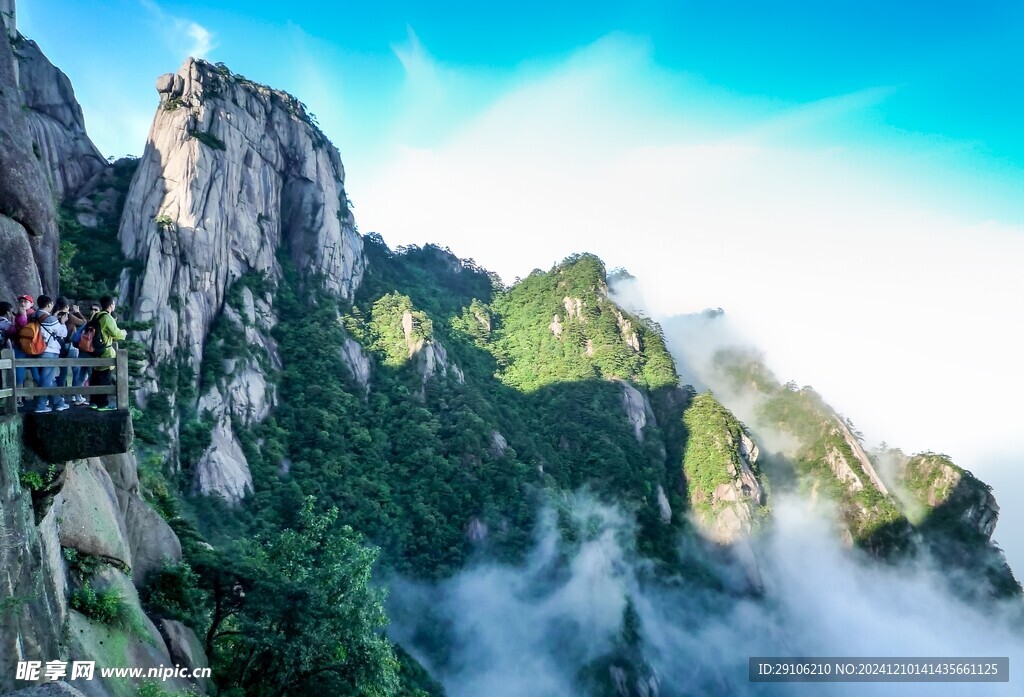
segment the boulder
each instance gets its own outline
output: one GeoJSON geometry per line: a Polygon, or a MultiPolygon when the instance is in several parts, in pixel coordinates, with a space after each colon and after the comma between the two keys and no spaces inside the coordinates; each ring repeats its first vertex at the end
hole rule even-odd
{"type": "MultiPolygon", "coordinates": [[[[170,658],[173,663],[192,670],[208,668],[209,664],[203,645],[193,630],[180,622],[172,620],[165,619],[160,621],[160,631],[168,649],[170,658]]],[[[197,683],[202,690],[209,692],[212,686],[209,680],[201,680],[197,683]]]]}
{"type": "Polygon", "coordinates": [[[150,573],[161,568],[166,561],[179,562],[182,557],[181,542],[165,520],[137,496],[131,496],[128,501],[125,519],[131,556],[131,564],[135,585],[141,587],[150,573]]]}
{"type": "Polygon", "coordinates": [[[59,529],[61,546],[73,548],[85,553],[115,560],[130,568],[132,559],[126,527],[120,512],[115,488],[105,469],[94,460],[83,461],[79,460],[68,464],[65,470],[65,483],[52,509],[61,521],[59,529]]]}

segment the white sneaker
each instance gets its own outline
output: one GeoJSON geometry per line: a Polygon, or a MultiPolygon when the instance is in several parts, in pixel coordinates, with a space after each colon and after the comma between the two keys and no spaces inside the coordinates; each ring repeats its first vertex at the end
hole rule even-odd
{"type": "Polygon", "coordinates": [[[34,413],[49,413],[53,411],[53,409],[48,406],[42,408],[38,408],[34,410],[34,413]]]}
{"type": "Polygon", "coordinates": [[[70,405],[68,403],[64,402],[59,405],[59,406],[54,409],[57,411],[63,411],[69,409],[70,409],[70,405]]]}

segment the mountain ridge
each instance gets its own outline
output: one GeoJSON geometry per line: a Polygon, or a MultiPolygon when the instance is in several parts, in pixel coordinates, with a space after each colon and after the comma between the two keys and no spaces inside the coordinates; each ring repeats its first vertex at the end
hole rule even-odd
{"type": "MultiPolygon", "coordinates": [[[[110,630],[101,620],[62,606],[87,582],[118,588],[144,629],[120,658],[80,640],[72,654],[133,661],[151,645],[153,661],[185,653],[217,667],[221,687],[249,693],[350,686],[363,679],[388,694],[442,694],[442,689],[404,649],[381,648],[366,664],[347,660],[334,678],[290,662],[281,654],[331,645],[329,630],[297,622],[266,646],[246,633],[272,626],[290,610],[274,598],[315,597],[305,582],[318,558],[313,546],[342,516],[337,539],[361,591],[377,553],[365,549],[361,532],[378,548],[381,569],[440,584],[487,560],[521,566],[550,512],[565,548],[552,556],[551,578],[564,578],[579,552],[609,534],[607,517],[580,513],[576,492],[621,509],[634,527],[643,576],[754,603],[765,596],[758,540],[772,523],[773,501],[784,492],[835,501],[845,542],[880,564],[930,554],[953,573],[953,589],[982,607],[994,598],[1020,599],[1021,589],[991,537],[999,508],[984,484],[940,455],[866,451],[848,422],[811,389],[780,384],[757,356],[726,352],[701,378],[716,391],[700,393],[682,382],[661,326],[615,303],[603,261],[580,253],[507,287],[479,265],[435,244],[391,250],[380,235],[356,232],[340,156],[298,99],[234,74],[226,66],[190,59],[155,83],[160,99],[144,155],[135,163],[110,164],[85,177],[95,159],[72,92],[58,88],[66,132],[42,158],[31,154],[32,129],[8,110],[23,158],[64,197],[63,234],[80,246],[116,227],[118,278],[83,254],[63,267],[115,285],[132,323],[134,454],[68,464],[69,478],[48,482],[65,501],[103,500],[106,512],[84,527],[110,532],[96,552],[138,568],[137,578],[63,557],[64,550],[88,551],[50,512],[29,523],[35,497],[18,480],[31,454],[5,455],[3,511],[32,546],[20,554],[52,583],[53,608],[37,621],[38,645],[59,651],[62,615],[91,637],[110,630]],[[246,653],[266,669],[265,683],[247,676],[246,653]],[[769,431],[788,434],[795,448],[775,448],[769,431]]],[[[577,666],[578,688],[592,694],[673,695],[673,686],[659,681],[631,595],[608,651],[577,666]]],[[[445,675],[451,672],[454,632],[427,619],[408,639],[415,654],[445,675]]],[[[18,257],[35,268],[57,267],[55,234],[51,250],[18,257]]],[[[353,641],[369,640],[383,621],[369,595],[369,623],[353,641]]],[[[93,694],[132,694],[133,688],[104,683],[93,694]]],[[[6,647],[17,644],[25,630],[0,632],[6,647]]],[[[41,189],[31,194],[47,222],[41,189]]]]}

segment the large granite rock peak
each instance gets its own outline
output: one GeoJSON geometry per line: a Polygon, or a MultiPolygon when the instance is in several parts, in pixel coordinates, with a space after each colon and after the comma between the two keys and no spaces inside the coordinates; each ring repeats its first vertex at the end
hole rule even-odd
{"type": "Polygon", "coordinates": [[[134,278],[123,277],[122,292],[135,320],[152,323],[152,328],[136,334],[148,347],[149,359],[144,386],[136,395],[143,404],[148,396],[169,386],[158,385],[159,367],[170,362],[197,375],[198,402],[217,426],[214,440],[196,466],[196,489],[237,501],[251,485],[248,466],[231,420],[245,414],[244,423],[261,420],[276,401],[265,372],[280,362],[269,330],[276,322],[273,291],[282,277],[282,259],[296,268],[303,283],[319,283],[340,298],[351,298],[362,277],[365,261],[345,190],[345,172],[337,149],[328,141],[302,103],[286,93],[252,82],[222,66],[189,58],[176,73],[159,77],[156,84],[160,100],[144,153],[127,196],[119,233],[124,254],[142,269],[134,278]],[[220,346],[225,332],[237,333],[251,349],[246,356],[226,356],[216,384],[198,385],[201,367],[215,325],[221,327],[220,346]],[[231,292],[241,278],[258,279],[261,291],[231,292]]]}

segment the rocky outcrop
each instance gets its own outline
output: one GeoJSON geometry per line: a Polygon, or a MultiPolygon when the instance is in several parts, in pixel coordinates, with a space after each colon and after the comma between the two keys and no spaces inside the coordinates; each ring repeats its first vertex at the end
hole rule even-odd
{"type": "Polygon", "coordinates": [[[737,461],[726,465],[730,480],[717,486],[713,491],[711,505],[719,510],[710,528],[713,538],[720,543],[732,543],[751,532],[755,512],[764,503],[765,492],[752,467],[759,455],[758,449],[746,433],[741,432],[738,441],[730,438],[730,447],[734,447],[738,455],[737,461]]]}
{"type": "Polygon", "coordinates": [[[566,315],[567,319],[574,319],[582,321],[586,321],[583,312],[583,301],[579,298],[567,296],[563,298],[563,305],[566,311],[566,315]]]}
{"type": "Polygon", "coordinates": [[[465,379],[463,371],[454,361],[449,358],[447,351],[441,342],[430,336],[423,336],[411,311],[407,310],[403,312],[401,322],[409,358],[414,358],[417,362],[417,368],[425,383],[430,378],[434,376],[447,377],[450,373],[457,383],[464,383],[465,379]]]}
{"type": "MultiPolygon", "coordinates": [[[[160,622],[159,629],[168,649],[171,660],[175,665],[188,668],[193,671],[210,667],[203,646],[195,632],[180,622],[166,619],[160,622]]],[[[201,680],[198,685],[208,691],[212,686],[211,681],[201,680]]]]}
{"type": "Polygon", "coordinates": [[[501,457],[508,451],[508,443],[505,437],[501,433],[496,430],[493,430],[491,436],[491,444],[489,451],[492,457],[501,457]]]}
{"type": "Polygon", "coordinates": [[[758,511],[765,502],[765,495],[756,466],[759,451],[744,427],[731,412],[719,403],[710,392],[695,396],[685,412],[683,421],[687,431],[683,460],[683,468],[689,498],[698,525],[706,536],[717,543],[733,545],[751,532],[758,511]]]}
{"type": "Polygon", "coordinates": [[[54,195],[62,200],[74,197],[107,166],[107,162],[86,133],[84,117],[69,80],[64,73],[51,64],[34,41],[22,38],[18,44],[18,68],[22,99],[27,109],[27,118],[33,141],[38,150],[39,159],[45,166],[54,195]]]}
{"type": "Polygon", "coordinates": [[[556,314],[552,316],[552,320],[548,327],[551,332],[556,338],[560,338],[563,331],[563,327],[560,316],[556,314]]]}
{"type": "Polygon", "coordinates": [[[644,442],[644,429],[649,422],[654,423],[654,413],[648,398],[630,383],[623,380],[614,380],[623,386],[622,404],[634,432],[635,437],[638,442],[644,442]]]}
{"type": "Polygon", "coordinates": [[[662,522],[667,524],[671,522],[672,516],[672,511],[670,503],[662,485],[660,483],[657,487],[657,500],[660,518],[662,522]]]}
{"type": "MultiPolygon", "coordinates": [[[[24,446],[20,417],[0,419],[0,564],[5,612],[0,613],[0,691],[13,687],[14,663],[19,660],[92,660],[103,666],[169,666],[171,659],[159,633],[142,609],[135,586],[144,584],[147,574],[167,561],[181,561],[180,544],[170,527],[141,499],[136,461],[132,453],[48,465],[24,446]],[[123,624],[108,627],[70,608],[67,597],[86,580],[97,592],[116,591],[121,599],[123,624]],[[84,579],[69,573],[75,559],[93,558],[100,565],[84,579]],[[38,477],[34,495],[21,482],[26,471],[38,477]]],[[[135,695],[131,682],[97,680],[79,685],[89,696],[135,695]]]]}
{"type": "Polygon", "coordinates": [[[989,487],[965,470],[957,466],[947,456],[930,453],[922,453],[908,458],[900,456],[896,472],[899,489],[909,495],[917,506],[929,511],[942,510],[944,515],[958,522],[986,539],[990,539],[998,521],[999,507],[989,487]]]}
{"type": "Polygon", "coordinates": [[[217,385],[205,385],[197,409],[209,410],[216,424],[212,443],[195,468],[197,489],[236,501],[252,484],[248,466],[231,424],[232,415],[247,424],[262,419],[275,401],[265,372],[280,363],[269,330],[276,321],[272,292],[282,275],[277,252],[282,249],[305,282],[319,282],[340,298],[350,298],[363,276],[362,239],[355,231],[344,186],[344,170],[337,150],[328,142],[302,104],[292,96],[234,75],[226,68],[189,58],[177,72],[157,79],[160,103],[139,168],[127,197],[119,234],[124,254],[141,265],[142,273],[128,280],[126,294],[135,320],[152,321],[153,327],[136,335],[150,349],[144,383],[136,396],[142,401],[159,388],[157,367],[173,360],[197,377],[212,328],[224,321],[251,349],[245,357],[229,356],[217,385]],[[228,302],[234,284],[243,277],[261,279],[266,292],[241,291],[241,307],[228,302]]]}
{"type": "Polygon", "coordinates": [[[61,568],[60,547],[56,540],[56,517],[52,512],[36,526],[31,493],[21,485],[22,434],[20,417],[0,418],[0,610],[0,694],[15,688],[16,662],[59,656],[61,629],[66,609],[64,575],[52,570],[61,568]]]}
{"type": "Polygon", "coordinates": [[[836,424],[833,428],[833,433],[837,432],[841,434],[845,442],[850,449],[857,463],[868,479],[873,486],[884,495],[890,494],[858,440],[853,436],[849,428],[841,419],[837,419],[836,424]]]}
{"type": "Polygon", "coordinates": [[[0,21],[4,26],[3,33],[10,33],[16,39],[0,41],[0,253],[4,261],[0,276],[0,297],[11,298],[20,293],[36,294],[44,290],[55,294],[57,290],[57,248],[58,236],[51,193],[44,168],[33,144],[28,115],[20,98],[14,49],[22,43],[13,28],[13,14],[0,14],[0,21]]]}
{"type": "Polygon", "coordinates": [[[212,432],[211,443],[195,467],[194,484],[196,491],[205,495],[219,495],[231,504],[239,502],[254,489],[252,477],[244,454],[232,430],[230,421],[221,419],[212,432]]]}
{"type": "Polygon", "coordinates": [[[639,336],[631,320],[627,319],[622,313],[616,310],[615,313],[620,334],[624,342],[635,352],[640,352],[641,348],[639,336]]]}
{"type": "Polygon", "coordinates": [[[363,389],[364,394],[368,394],[370,389],[371,367],[370,358],[359,343],[346,334],[341,349],[341,357],[343,362],[348,368],[354,380],[363,389]]]}

